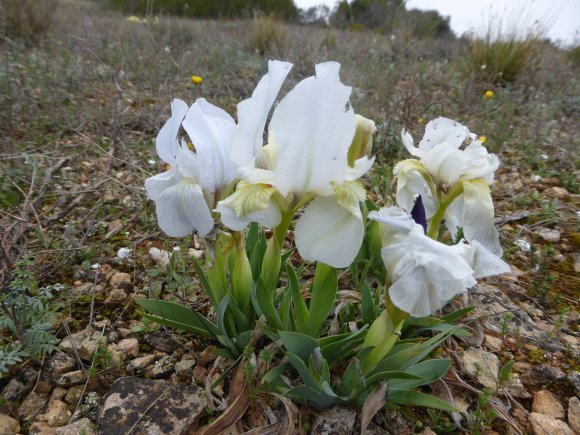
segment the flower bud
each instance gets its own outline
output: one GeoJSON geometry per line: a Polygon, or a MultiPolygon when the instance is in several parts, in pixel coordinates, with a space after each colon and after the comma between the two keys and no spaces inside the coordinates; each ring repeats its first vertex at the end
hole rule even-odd
{"type": "Polygon", "coordinates": [[[373,121],[357,114],[355,115],[356,125],[356,131],[348,152],[348,162],[349,166],[353,167],[355,161],[365,156],[370,157],[372,151],[373,139],[373,135],[376,131],[376,125],[373,121]]]}
{"type": "Polygon", "coordinates": [[[247,313],[250,308],[251,290],[252,290],[253,280],[251,266],[244,247],[242,243],[238,243],[238,248],[235,253],[236,256],[232,276],[232,289],[233,295],[238,305],[242,312],[247,313]]]}

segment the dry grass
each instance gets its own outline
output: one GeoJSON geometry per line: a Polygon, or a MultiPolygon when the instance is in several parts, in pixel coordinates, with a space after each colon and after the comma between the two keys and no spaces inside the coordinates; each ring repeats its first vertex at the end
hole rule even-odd
{"type": "Polygon", "coordinates": [[[52,23],[57,3],[57,0],[1,0],[0,5],[1,26],[3,37],[20,38],[30,43],[35,43],[42,39],[49,29],[52,23]]]}
{"type": "Polygon", "coordinates": [[[249,34],[248,43],[250,49],[255,51],[261,55],[271,54],[275,51],[284,48],[286,44],[286,35],[285,24],[279,21],[274,16],[260,16],[254,18],[252,28],[249,34]]]}
{"type": "Polygon", "coordinates": [[[468,50],[471,69],[481,78],[485,80],[496,84],[501,83],[511,83],[524,71],[532,67],[538,55],[539,38],[531,35],[523,39],[521,39],[515,35],[503,35],[498,37],[488,33],[484,39],[475,38],[470,41],[468,50]]]}
{"type": "Polygon", "coordinates": [[[512,83],[525,72],[529,73],[535,69],[539,60],[542,40],[546,35],[550,25],[549,11],[544,11],[547,17],[545,22],[534,21],[526,12],[521,10],[522,5],[515,4],[501,14],[491,12],[485,21],[487,21],[486,31],[484,35],[472,35],[468,45],[468,54],[470,70],[480,79],[494,84],[507,83],[512,83]]]}

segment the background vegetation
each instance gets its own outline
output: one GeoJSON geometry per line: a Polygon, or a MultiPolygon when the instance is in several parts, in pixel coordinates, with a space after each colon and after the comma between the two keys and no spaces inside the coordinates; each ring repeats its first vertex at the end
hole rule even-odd
{"type": "MultiPolygon", "coordinates": [[[[394,0],[356,0],[327,12],[331,27],[314,12],[300,14],[290,1],[189,2],[191,7],[179,9],[177,1],[121,1],[54,0],[50,9],[29,8],[32,1],[1,0],[0,138],[0,287],[6,296],[20,288],[28,296],[17,303],[24,308],[48,286],[60,282],[68,290],[55,292],[41,301],[51,314],[60,312],[63,302],[73,331],[88,324],[88,300],[66,298],[75,282],[97,282],[99,275],[90,265],[121,269],[132,275],[136,291],[151,295],[169,291],[186,293],[194,301],[195,276],[186,266],[168,277],[157,272],[148,253],[151,246],[171,251],[176,245],[184,252],[195,245],[194,239],[172,240],[163,236],[157,227],[153,205],[144,195],[143,180],[163,169],[154,148],[154,138],[168,116],[172,97],[191,102],[201,96],[235,115],[236,103],[250,95],[271,58],[288,60],[295,65],[282,94],[301,79],[312,74],[315,63],[331,59],[342,63],[341,80],[353,86],[352,103],[357,112],[376,121],[378,129],[374,149],[378,160],[367,181],[371,199],[378,204],[390,203],[393,161],[408,156],[400,144],[400,128],[407,127],[416,139],[422,136],[426,122],[441,115],[456,119],[487,139],[486,146],[503,161],[493,188],[497,219],[507,260],[514,266],[516,282],[542,311],[570,333],[577,331],[578,274],[580,237],[577,230],[580,163],[578,156],[580,104],[578,48],[563,51],[540,37],[474,39],[453,37],[446,20],[433,12],[406,11],[402,2],[394,0]],[[34,287],[14,284],[16,265],[34,277],[34,287]],[[132,260],[123,262],[115,256],[120,247],[130,247],[132,260]],[[310,25],[297,23],[298,16],[307,17],[310,25]],[[192,74],[204,78],[200,84],[192,83],[192,74]],[[244,18],[219,22],[211,17],[244,18]],[[25,263],[20,263],[26,253],[36,254],[25,263]],[[268,16],[252,18],[255,9],[268,16]],[[118,11],[140,15],[130,19],[118,11]],[[483,97],[488,90],[494,92],[490,100],[483,97]]],[[[63,324],[37,313],[26,324],[37,322],[47,337],[64,336],[63,324]]],[[[112,318],[140,319],[134,304],[110,309],[97,300],[97,311],[112,318]]],[[[5,337],[16,336],[4,318],[5,337]]],[[[28,356],[18,353],[13,364],[28,356]]]]}

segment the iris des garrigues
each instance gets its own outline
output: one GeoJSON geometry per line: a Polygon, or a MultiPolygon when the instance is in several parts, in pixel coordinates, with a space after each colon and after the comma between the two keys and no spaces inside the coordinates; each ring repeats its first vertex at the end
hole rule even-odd
{"type": "Polygon", "coordinates": [[[476,240],[494,254],[501,256],[502,250],[499,244],[499,236],[494,224],[494,208],[489,187],[493,181],[495,171],[499,165],[499,159],[493,154],[489,154],[481,141],[464,126],[454,121],[444,118],[437,118],[427,124],[424,137],[415,148],[410,134],[403,129],[402,136],[403,144],[410,153],[419,159],[405,160],[397,164],[394,172],[398,176],[397,189],[397,204],[408,212],[413,206],[416,195],[422,196],[428,218],[432,218],[428,233],[433,237],[438,233],[440,224],[443,220],[451,235],[455,239],[459,227],[463,228],[464,237],[471,243],[476,240]]]}
{"type": "Polygon", "coordinates": [[[294,233],[297,248],[301,256],[308,261],[320,261],[334,267],[345,267],[351,264],[362,243],[364,228],[359,202],[365,199],[365,190],[357,180],[369,170],[374,160],[356,153],[358,158],[349,165],[348,153],[358,127],[372,134],[375,123],[356,117],[348,101],[352,90],[339,81],[339,63],[327,62],[316,65],[316,75],[303,80],[281,100],[275,109],[268,127],[268,143],[264,146],[261,134],[250,135],[241,133],[246,130],[244,117],[255,119],[254,111],[263,114],[269,107],[260,102],[255,94],[238,106],[239,118],[238,131],[232,143],[232,158],[240,167],[241,180],[231,196],[219,202],[217,208],[225,226],[239,231],[252,221],[271,228],[276,226],[278,234],[285,234],[295,213],[302,207],[307,207],[296,224],[294,233]]]}

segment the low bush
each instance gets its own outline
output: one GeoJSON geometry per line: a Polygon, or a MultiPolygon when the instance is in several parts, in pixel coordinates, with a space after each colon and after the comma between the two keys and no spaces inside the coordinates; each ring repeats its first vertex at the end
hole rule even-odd
{"type": "Polygon", "coordinates": [[[513,82],[523,71],[533,68],[534,64],[538,58],[541,39],[543,32],[539,30],[530,30],[522,34],[517,30],[517,26],[513,26],[515,30],[503,31],[501,22],[496,25],[490,24],[486,33],[483,37],[472,37],[469,42],[468,51],[469,68],[479,79],[496,84],[513,82]]]}
{"type": "Polygon", "coordinates": [[[261,56],[270,53],[274,50],[284,48],[286,40],[284,24],[275,19],[273,16],[264,16],[262,17],[255,17],[249,36],[248,43],[251,50],[258,52],[261,56]]]}
{"type": "Polygon", "coordinates": [[[35,43],[41,40],[49,30],[55,14],[56,6],[56,0],[0,0],[0,26],[3,39],[7,38],[12,39],[18,38],[24,40],[29,43],[35,43]]]}

